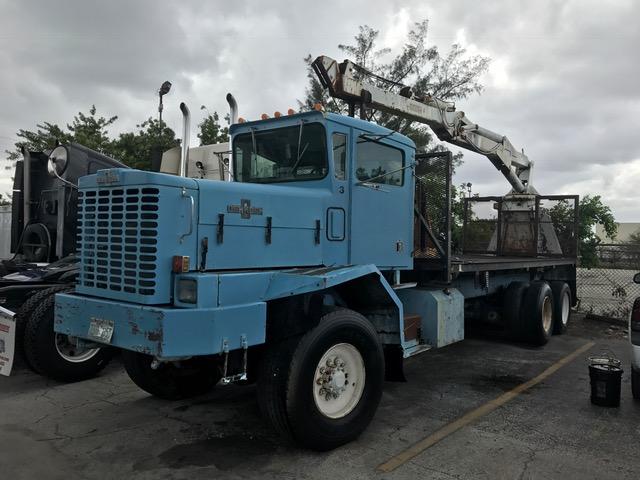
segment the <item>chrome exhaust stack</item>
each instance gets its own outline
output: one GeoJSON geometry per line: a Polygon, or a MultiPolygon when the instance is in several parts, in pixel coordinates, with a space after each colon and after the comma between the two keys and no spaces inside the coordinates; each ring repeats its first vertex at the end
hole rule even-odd
{"type": "Polygon", "coordinates": [[[180,103],[180,109],[183,115],[183,125],[182,152],[180,162],[178,175],[182,177],[186,177],[187,173],[187,169],[189,148],[190,126],[190,112],[188,108],[184,102],[180,103]]]}
{"type": "Polygon", "coordinates": [[[30,221],[31,186],[31,157],[28,148],[22,146],[23,164],[23,184],[22,188],[23,200],[23,228],[26,228],[30,221]]]}
{"type": "Polygon", "coordinates": [[[234,97],[231,93],[227,93],[226,98],[230,108],[230,124],[234,124],[238,122],[238,108],[237,103],[234,97]]]}
{"type": "MultiPolygon", "coordinates": [[[[230,126],[238,122],[238,108],[237,101],[231,93],[227,93],[226,98],[230,108],[230,126]]],[[[231,155],[229,161],[228,170],[229,174],[228,177],[228,181],[230,182],[234,181],[233,160],[231,155]]]]}

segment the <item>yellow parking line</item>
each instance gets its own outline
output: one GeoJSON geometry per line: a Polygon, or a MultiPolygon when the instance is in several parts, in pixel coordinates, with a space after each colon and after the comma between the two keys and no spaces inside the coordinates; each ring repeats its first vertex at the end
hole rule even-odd
{"type": "Polygon", "coordinates": [[[480,418],[495,410],[513,399],[523,392],[541,382],[561,368],[575,359],[576,357],[585,352],[595,345],[595,342],[589,342],[563,358],[532,379],[515,387],[511,390],[469,412],[418,442],[406,450],[396,455],[386,462],[378,466],[376,470],[387,473],[391,472],[405,463],[439,442],[451,434],[480,418]]]}

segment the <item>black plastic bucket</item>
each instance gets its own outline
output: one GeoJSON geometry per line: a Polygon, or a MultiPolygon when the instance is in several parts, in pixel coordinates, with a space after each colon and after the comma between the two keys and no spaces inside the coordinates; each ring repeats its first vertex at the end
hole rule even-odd
{"type": "Polygon", "coordinates": [[[618,407],[620,404],[621,382],[621,378],[623,371],[620,361],[611,355],[604,354],[589,358],[589,369],[591,389],[591,403],[601,406],[608,407],[618,407]]]}

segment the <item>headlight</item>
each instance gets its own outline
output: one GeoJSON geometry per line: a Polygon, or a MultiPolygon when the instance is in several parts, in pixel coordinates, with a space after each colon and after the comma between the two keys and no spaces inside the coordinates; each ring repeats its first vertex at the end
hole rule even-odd
{"type": "Polygon", "coordinates": [[[184,303],[197,304],[197,284],[196,280],[192,279],[181,279],[178,281],[177,292],[177,297],[180,302],[184,303]]]}

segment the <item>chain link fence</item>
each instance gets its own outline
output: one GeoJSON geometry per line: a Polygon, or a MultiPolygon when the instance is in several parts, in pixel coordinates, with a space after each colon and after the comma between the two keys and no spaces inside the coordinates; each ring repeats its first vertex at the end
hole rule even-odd
{"type": "Polygon", "coordinates": [[[640,272],[640,245],[625,244],[621,245],[615,245],[608,244],[598,246],[598,258],[599,262],[597,268],[577,268],[577,280],[578,310],[584,313],[601,316],[627,320],[631,311],[635,298],[640,296],[640,285],[633,282],[634,274],[640,272]]]}

